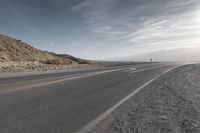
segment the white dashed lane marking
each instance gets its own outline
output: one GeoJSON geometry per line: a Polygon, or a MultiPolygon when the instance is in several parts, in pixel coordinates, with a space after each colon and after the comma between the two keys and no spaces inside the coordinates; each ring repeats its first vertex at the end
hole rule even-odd
{"type": "Polygon", "coordinates": [[[137,70],[137,68],[131,68],[126,70],[123,72],[128,72],[137,70]]]}

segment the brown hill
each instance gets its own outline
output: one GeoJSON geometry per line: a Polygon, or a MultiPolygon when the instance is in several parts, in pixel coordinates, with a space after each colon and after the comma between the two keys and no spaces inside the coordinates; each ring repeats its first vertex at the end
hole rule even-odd
{"type": "Polygon", "coordinates": [[[39,61],[48,64],[64,65],[71,64],[72,62],[72,60],[70,59],[55,55],[56,54],[51,54],[47,52],[42,51],[31,46],[25,43],[20,40],[17,40],[7,36],[3,35],[0,34],[0,62],[17,61],[39,61]]]}
{"type": "Polygon", "coordinates": [[[57,56],[66,58],[72,60],[72,61],[77,63],[78,64],[93,64],[95,63],[89,60],[82,59],[75,57],[72,56],[67,54],[56,54],[57,56]]]}

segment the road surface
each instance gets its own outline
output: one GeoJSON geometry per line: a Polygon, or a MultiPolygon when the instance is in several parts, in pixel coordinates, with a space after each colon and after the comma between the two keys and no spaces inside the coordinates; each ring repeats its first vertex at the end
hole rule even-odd
{"type": "Polygon", "coordinates": [[[151,64],[133,65],[91,70],[57,73],[14,77],[0,78],[0,133],[69,133],[78,131],[117,103],[136,89],[163,72],[177,65],[178,64],[169,64],[149,63],[151,64]]]}

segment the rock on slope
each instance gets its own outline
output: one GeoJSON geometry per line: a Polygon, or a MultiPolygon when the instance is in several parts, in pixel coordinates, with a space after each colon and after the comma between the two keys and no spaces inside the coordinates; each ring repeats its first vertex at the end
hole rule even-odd
{"type": "Polygon", "coordinates": [[[25,43],[20,40],[17,40],[7,36],[1,35],[0,36],[0,62],[4,62],[15,61],[15,62],[20,61],[37,61],[42,62],[46,64],[50,64],[63,65],[71,64],[73,62],[69,59],[65,58],[54,55],[47,52],[42,51],[31,46],[25,43]]]}

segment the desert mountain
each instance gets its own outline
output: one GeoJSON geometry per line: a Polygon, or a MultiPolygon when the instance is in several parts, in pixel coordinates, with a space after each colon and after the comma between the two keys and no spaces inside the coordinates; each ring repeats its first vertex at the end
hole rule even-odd
{"type": "Polygon", "coordinates": [[[68,56],[58,55],[48,52],[37,49],[19,40],[3,35],[0,34],[0,62],[17,61],[39,61],[48,64],[66,65],[71,64],[76,62],[79,64],[80,64],[82,60],[81,59],[77,60],[79,58],[76,58],[72,56],[68,56]]]}
{"type": "Polygon", "coordinates": [[[115,58],[114,60],[131,61],[150,61],[148,60],[153,59],[153,61],[200,61],[200,46],[198,47],[181,48],[180,48],[168,50],[163,50],[147,53],[135,55],[133,55],[125,57],[115,58]]]}
{"type": "Polygon", "coordinates": [[[46,52],[53,55],[64,58],[68,59],[72,61],[72,63],[79,64],[94,64],[94,62],[92,62],[92,61],[79,58],[72,56],[68,54],[57,54],[53,52],[44,51],[46,52]]]}

